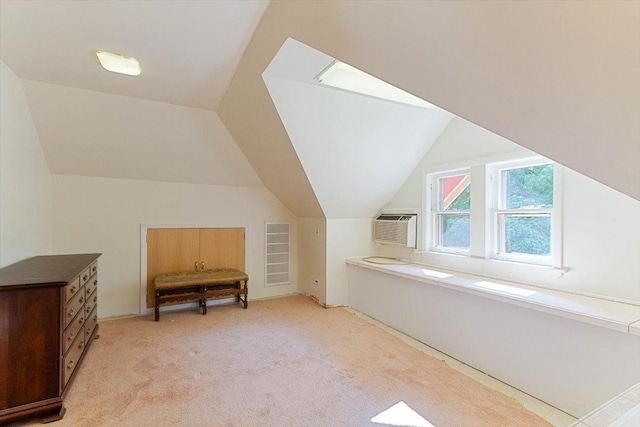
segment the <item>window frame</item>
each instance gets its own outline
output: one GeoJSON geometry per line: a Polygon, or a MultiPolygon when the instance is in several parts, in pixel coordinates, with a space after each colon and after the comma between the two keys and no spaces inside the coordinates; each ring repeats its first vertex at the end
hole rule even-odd
{"type": "Polygon", "coordinates": [[[536,157],[489,164],[489,179],[491,183],[491,194],[488,199],[488,205],[491,209],[490,213],[491,223],[488,233],[490,240],[490,258],[496,260],[535,265],[554,267],[561,267],[561,216],[562,202],[561,168],[557,163],[542,157],[536,157]],[[553,165],[553,208],[547,208],[507,209],[505,204],[506,194],[506,186],[503,180],[503,171],[538,166],[549,165],[553,165]],[[504,240],[503,228],[500,218],[509,215],[525,215],[529,216],[544,215],[550,215],[550,256],[543,256],[530,254],[510,253],[501,252],[502,241],[504,240]]]}
{"type": "Polygon", "coordinates": [[[476,159],[472,162],[460,162],[447,165],[439,165],[423,171],[422,207],[425,214],[421,220],[422,230],[419,234],[419,246],[415,253],[437,263],[452,264],[464,270],[466,264],[474,271],[486,262],[506,262],[517,268],[533,267],[563,269],[562,253],[563,189],[563,166],[541,156],[522,155],[518,156],[504,155],[476,159]],[[498,194],[497,170],[537,165],[553,164],[553,176],[554,184],[553,209],[551,213],[551,255],[542,261],[535,256],[520,257],[516,256],[497,256],[497,219],[496,215],[498,194]],[[436,208],[437,204],[437,180],[444,177],[470,173],[473,190],[471,194],[470,225],[470,247],[467,251],[436,246],[435,236],[436,228],[434,213],[439,213],[436,208]],[[448,255],[460,255],[459,262],[448,255]]]}
{"type": "MultiPolygon", "coordinates": [[[[434,173],[427,174],[427,195],[426,199],[427,209],[426,246],[428,250],[434,252],[467,256],[471,256],[471,240],[469,248],[452,247],[442,246],[438,244],[441,238],[438,225],[438,218],[444,215],[463,215],[468,216],[471,225],[471,215],[472,209],[461,211],[444,211],[439,209],[439,200],[440,190],[438,184],[440,180],[444,178],[462,175],[468,175],[470,180],[469,185],[472,184],[472,172],[470,167],[466,167],[434,173]]],[[[470,241],[472,232],[470,224],[470,241]]]]}

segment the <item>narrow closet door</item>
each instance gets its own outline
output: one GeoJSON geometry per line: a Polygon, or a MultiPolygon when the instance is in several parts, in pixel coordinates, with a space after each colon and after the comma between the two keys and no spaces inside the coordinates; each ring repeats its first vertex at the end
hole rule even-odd
{"type": "Polygon", "coordinates": [[[204,264],[204,269],[219,268],[234,268],[245,272],[245,228],[202,228],[200,231],[200,259],[204,264]]]}
{"type": "Polygon", "coordinates": [[[199,243],[199,229],[191,228],[164,228],[162,229],[149,229],[147,232],[147,307],[153,307],[155,303],[155,291],[154,280],[157,275],[176,271],[191,270],[195,269],[195,264],[197,261],[200,269],[199,243]]]}

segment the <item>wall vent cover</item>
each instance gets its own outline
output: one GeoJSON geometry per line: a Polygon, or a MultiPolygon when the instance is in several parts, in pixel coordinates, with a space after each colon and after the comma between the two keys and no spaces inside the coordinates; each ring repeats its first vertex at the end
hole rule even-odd
{"type": "Polygon", "coordinates": [[[287,285],[290,284],[290,223],[265,223],[265,286],[287,285]]]}

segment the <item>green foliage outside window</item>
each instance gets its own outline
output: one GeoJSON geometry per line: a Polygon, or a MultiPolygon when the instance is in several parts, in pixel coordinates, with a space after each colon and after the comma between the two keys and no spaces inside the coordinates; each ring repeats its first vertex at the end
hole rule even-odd
{"type": "Polygon", "coordinates": [[[507,216],[505,223],[505,252],[510,253],[518,253],[547,256],[550,255],[550,216],[507,216]]]}
{"type": "Polygon", "coordinates": [[[450,205],[446,209],[446,211],[451,211],[470,210],[470,202],[471,188],[471,184],[468,184],[466,187],[450,205]]]}
{"type": "MultiPolygon", "coordinates": [[[[512,169],[504,171],[503,181],[506,186],[506,209],[548,209],[553,208],[553,164],[512,169]]],[[[505,252],[510,253],[520,253],[536,255],[549,255],[551,235],[550,216],[517,216],[507,216],[505,222],[505,252]]]]}
{"type": "MultiPolygon", "coordinates": [[[[442,246],[447,247],[466,248],[470,248],[470,217],[467,215],[443,215],[441,235],[442,235],[442,246]]],[[[470,183],[446,209],[446,211],[470,211],[470,204],[471,187],[470,183]]]]}
{"type": "Polygon", "coordinates": [[[553,164],[512,169],[504,171],[504,181],[506,185],[506,209],[535,208],[553,208],[553,164]]]}

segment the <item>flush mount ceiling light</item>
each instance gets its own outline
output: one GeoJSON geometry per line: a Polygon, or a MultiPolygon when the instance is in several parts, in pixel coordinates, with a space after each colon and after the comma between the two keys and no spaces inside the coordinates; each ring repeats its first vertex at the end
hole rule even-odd
{"type": "Polygon", "coordinates": [[[129,57],[104,51],[97,51],[96,54],[102,66],[107,70],[116,73],[124,74],[132,76],[137,76],[141,74],[140,66],[138,60],[132,57],[129,57]]]}
{"type": "Polygon", "coordinates": [[[319,83],[338,88],[375,97],[420,107],[427,108],[436,108],[434,105],[377,78],[345,63],[335,60],[316,77],[319,83]]]}

